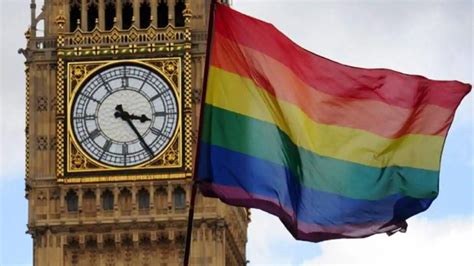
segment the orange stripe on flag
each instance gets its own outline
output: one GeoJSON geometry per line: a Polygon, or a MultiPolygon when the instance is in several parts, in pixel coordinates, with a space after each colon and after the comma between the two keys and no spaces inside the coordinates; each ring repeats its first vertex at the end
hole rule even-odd
{"type": "Polygon", "coordinates": [[[211,65],[253,80],[256,84],[281,100],[287,101],[300,107],[310,118],[319,123],[365,130],[387,138],[396,138],[408,134],[437,135],[444,136],[453,118],[451,110],[433,105],[421,105],[411,108],[403,108],[391,105],[378,101],[339,97],[322,92],[313,88],[302,80],[286,66],[274,59],[260,52],[236,43],[226,38],[216,32],[211,65]]]}

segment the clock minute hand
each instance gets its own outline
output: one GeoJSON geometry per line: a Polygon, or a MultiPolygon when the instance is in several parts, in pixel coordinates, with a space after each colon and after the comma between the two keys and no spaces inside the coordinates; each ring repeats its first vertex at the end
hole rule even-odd
{"type": "Polygon", "coordinates": [[[125,119],[125,120],[129,125],[137,136],[139,140],[144,146],[144,147],[150,155],[151,156],[153,156],[153,152],[146,143],[142,136],[141,135],[133,124],[131,120],[128,118],[129,119],[125,119]]]}

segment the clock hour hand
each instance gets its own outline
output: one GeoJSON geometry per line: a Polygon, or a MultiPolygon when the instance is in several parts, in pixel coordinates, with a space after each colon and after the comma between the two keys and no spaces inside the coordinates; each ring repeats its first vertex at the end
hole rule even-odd
{"type": "Polygon", "coordinates": [[[122,117],[127,117],[131,120],[138,120],[142,123],[147,122],[145,121],[150,121],[152,120],[145,115],[137,116],[133,114],[129,114],[128,112],[124,111],[122,105],[117,105],[115,109],[117,112],[114,114],[116,118],[117,118],[121,117],[123,119],[122,117]]]}
{"type": "Polygon", "coordinates": [[[145,121],[150,121],[152,120],[145,115],[144,114],[140,116],[137,116],[133,114],[131,114],[130,117],[131,120],[138,120],[142,123],[147,122],[145,121]]]}
{"type": "Polygon", "coordinates": [[[153,152],[146,143],[145,141],[139,132],[134,125],[132,121],[131,115],[128,112],[124,111],[122,105],[117,105],[115,109],[117,112],[116,111],[114,115],[116,118],[120,118],[123,120],[127,122],[127,123],[131,128],[137,136],[139,140],[142,144],[145,149],[149,154],[151,156],[153,156],[153,152]]]}

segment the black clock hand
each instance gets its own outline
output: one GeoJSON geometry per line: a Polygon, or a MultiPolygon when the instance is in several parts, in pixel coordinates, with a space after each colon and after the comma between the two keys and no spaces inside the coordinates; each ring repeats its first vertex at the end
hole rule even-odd
{"type": "Polygon", "coordinates": [[[153,156],[153,152],[146,143],[142,136],[141,135],[136,128],[131,120],[131,117],[129,113],[125,111],[123,111],[122,105],[117,105],[115,109],[118,111],[113,115],[117,118],[120,118],[125,121],[127,122],[127,123],[131,128],[137,136],[139,140],[143,145],[145,149],[150,155],[151,156],[153,156]]]}
{"type": "Polygon", "coordinates": [[[137,116],[133,114],[131,114],[130,117],[131,120],[138,120],[142,123],[147,122],[145,121],[150,121],[152,120],[145,115],[144,114],[140,116],[137,116]]]}
{"type": "Polygon", "coordinates": [[[121,115],[125,115],[127,116],[132,120],[138,120],[142,123],[143,123],[147,121],[151,121],[152,120],[145,115],[137,116],[133,114],[130,115],[128,112],[124,111],[122,105],[117,105],[115,109],[118,111],[115,113],[115,117],[117,118],[123,116],[121,115]]]}
{"type": "Polygon", "coordinates": [[[146,143],[142,136],[141,135],[133,124],[131,120],[129,118],[125,118],[127,119],[124,119],[129,125],[137,136],[139,140],[143,145],[145,149],[149,154],[151,156],[153,156],[153,152],[146,143]]]}

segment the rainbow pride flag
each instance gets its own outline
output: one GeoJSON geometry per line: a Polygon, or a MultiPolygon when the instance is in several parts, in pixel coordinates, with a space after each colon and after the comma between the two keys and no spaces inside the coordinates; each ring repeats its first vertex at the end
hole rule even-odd
{"type": "Polygon", "coordinates": [[[354,238],[403,229],[408,218],[427,209],[438,194],[440,159],[445,139],[456,109],[465,95],[470,91],[472,86],[455,81],[433,81],[420,76],[408,75],[385,69],[365,69],[346,66],[311,53],[298,46],[269,24],[237,12],[223,5],[216,5],[209,61],[207,86],[203,108],[196,178],[203,195],[217,197],[229,204],[260,209],[278,216],[295,238],[314,242],[338,238],[354,238]]]}

